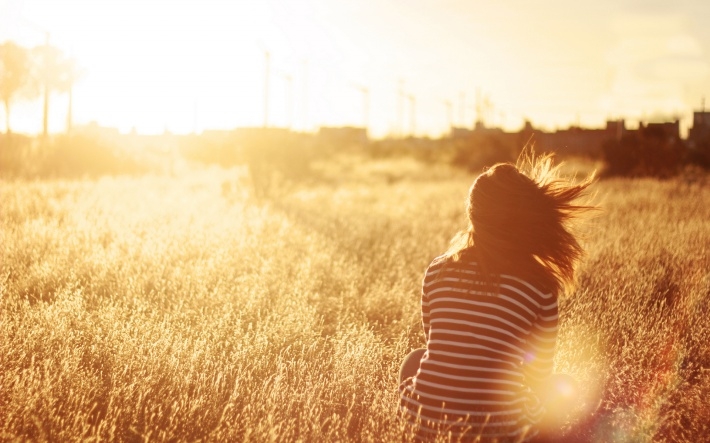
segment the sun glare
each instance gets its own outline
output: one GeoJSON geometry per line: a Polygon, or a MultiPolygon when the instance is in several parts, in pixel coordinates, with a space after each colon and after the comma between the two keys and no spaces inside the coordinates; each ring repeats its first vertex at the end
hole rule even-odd
{"type": "MultiPolygon", "coordinates": [[[[74,88],[74,120],[78,123],[96,122],[125,131],[186,133],[203,130],[268,125],[310,131],[322,126],[367,126],[373,135],[399,134],[438,135],[447,132],[451,124],[468,128],[477,120],[511,130],[520,128],[526,118],[547,129],[572,124],[602,127],[608,117],[638,119],[656,115],[679,115],[687,127],[687,116],[703,95],[710,76],[707,35],[699,32],[694,13],[677,11],[669,15],[615,5],[570,7],[555,6],[558,15],[522,9],[508,2],[476,6],[456,0],[446,7],[426,2],[412,9],[395,0],[348,2],[266,0],[258,2],[131,0],[82,1],[6,0],[0,3],[0,40],[10,39],[29,47],[45,44],[46,39],[76,59],[85,72],[74,88]]],[[[20,106],[11,119],[18,130],[37,132],[41,105],[20,106]]],[[[61,95],[53,98],[51,130],[62,131],[67,99],[61,95]]]]}
{"type": "MultiPolygon", "coordinates": [[[[295,6],[270,2],[154,2],[26,2],[21,15],[32,18],[28,42],[35,45],[43,43],[48,32],[51,43],[59,46],[80,61],[86,73],[74,90],[75,118],[80,121],[96,120],[103,124],[116,126],[125,131],[134,127],[143,132],[161,132],[166,129],[178,132],[187,132],[209,128],[225,129],[237,126],[258,126],[264,123],[265,76],[269,77],[269,125],[311,127],[302,113],[309,89],[306,74],[312,78],[310,89],[317,91],[316,85],[325,83],[325,95],[311,98],[314,117],[322,110],[333,115],[328,106],[339,92],[332,93],[333,73],[338,71],[337,50],[306,4],[295,6]],[[265,63],[269,53],[268,71],[265,63]]],[[[346,120],[336,113],[335,119],[346,120]]]]}

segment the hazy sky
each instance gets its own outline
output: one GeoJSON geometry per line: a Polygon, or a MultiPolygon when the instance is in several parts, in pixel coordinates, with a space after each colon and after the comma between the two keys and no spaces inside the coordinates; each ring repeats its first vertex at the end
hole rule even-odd
{"type": "MultiPolygon", "coordinates": [[[[126,131],[134,127],[140,132],[174,132],[261,125],[264,121],[265,51],[270,52],[269,124],[311,130],[320,125],[362,125],[366,118],[372,133],[377,136],[399,131],[436,135],[448,129],[447,100],[456,125],[471,126],[476,117],[476,97],[489,99],[487,122],[515,129],[528,117],[536,126],[555,128],[577,123],[600,127],[607,117],[626,117],[632,120],[678,115],[688,123],[692,110],[699,108],[702,96],[710,97],[710,0],[660,1],[598,0],[585,2],[500,0],[493,3],[473,0],[202,0],[198,1],[120,0],[0,0],[0,41],[11,39],[28,47],[42,44],[48,31],[51,42],[76,57],[86,72],[74,91],[74,122],[94,121],[126,131]],[[369,107],[365,103],[363,89],[369,90],[369,107]],[[398,99],[400,87],[406,100],[398,99]]],[[[16,131],[40,131],[41,103],[16,103],[11,123],[16,131]]],[[[67,97],[56,95],[52,100],[51,130],[64,129],[67,97]]]]}

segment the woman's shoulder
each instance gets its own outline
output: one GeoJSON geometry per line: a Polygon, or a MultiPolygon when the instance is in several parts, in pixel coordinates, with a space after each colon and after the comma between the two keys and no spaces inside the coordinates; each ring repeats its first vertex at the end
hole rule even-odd
{"type": "Polygon", "coordinates": [[[434,270],[449,266],[475,267],[477,262],[467,255],[463,255],[459,257],[455,257],[448,254],[443,254],[434,258],[430,263],[427,269],[430,270],[434,270]]]}
{"type": "Polygon", "coordinates": [[[425,284],[433,280],[442,270],[446,264],[448,259],[447,255],[441,255],[433,259],[427,267],[425,272],[424,279],[425,284]]]}
{"type": "Polygon", "coordinates": [[[447,254],[443,254],[434,258],[429,265],[426,270],[425,280],[432,280],[442,273],[447,272],[456,272],[461,271],[468,272],[475,271],[477,267],[476,262],[465,256],[455,257],[447,254]]]}
{"type": "Polygon", "coordinates": [[[452,258],[447,255],[447,254],[443,254],[434,258],[430,263],[427,268],[429,270],[439,268],[445,265],[452,258]]]}

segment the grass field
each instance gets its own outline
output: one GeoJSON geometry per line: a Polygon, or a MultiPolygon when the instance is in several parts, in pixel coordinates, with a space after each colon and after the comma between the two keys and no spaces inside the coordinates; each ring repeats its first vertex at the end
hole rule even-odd
{"type": "MultiPolygon", "coordinates": [[[[423,344],[418,307],[421,276],[429,261],[444,250],[455,231],[465,227],[464,200],[473,176],[402,160],[342,164],[329,180],[285,188],[271,198],[254,199],[245,170],[200,169],[178,177],[162,175],[69,181],[0,181],[0,440],[69,441],[400,441],[408,435],[397,415],[397,370],[406,352],[423,344]]],[[[710,193],[710,180],[603,180],[594,186],[603,209],[585,228],[586,257],[580,268],[578,289],[561,302],[561,322],[556,367],[581,381],[580,405],[572,416],[570,435],[583,442],[701,441],[710,434],[710,193]]]]}

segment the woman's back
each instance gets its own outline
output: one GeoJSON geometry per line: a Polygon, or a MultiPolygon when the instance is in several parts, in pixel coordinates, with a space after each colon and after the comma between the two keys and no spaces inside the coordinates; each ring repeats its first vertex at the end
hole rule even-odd
{"type": "Polygon", "coordinates": [[[427,343],[427,350],[415,378],[406,380],[401,387],[403,409],[413,421],[421,420],[420,433],[440,433],[440,429],[447,429],[455,435],[464,432],[471,437],[488,435],[501,441],[501,436],[506,435],[516,440],[541,418],[540,402],[530,388],[545,381],[551,375],[557,324],[557,300],[553,294],[545,294],[527,282],[512,275],[502,274],[492,283],[490,276],[484,277],[475,261],[470,258],[463,258],[457,261],[441,257],[434,260],[427,270],[422,289],[422,317],[427,343]]]}
{"type": "Polygon", "coordinates": [[[527,441],[549,426],[540,422],[546,412],[539,396],[548,397],[558,322],[557,295],[572,286],[576,264],[582,255],[583,249],[571,227],[571,222],[594,207],[576,203],[592,182],[592,177],[582,181],[561,177],[550,156],[535,157],[522,156],[518,165],[506,164],[494,165],[476,178],[470,189],[466,210],[470,226],[455,237],[447,253],[433,261],[427,270],[422,289],[422,319],[427,343],[426,350],[414,350],[405,358],[400,371],[401,406],[404,413],[416,426],[418,438],[430,440],[449,435],[455,440],[504,441],[527,441]]]}

